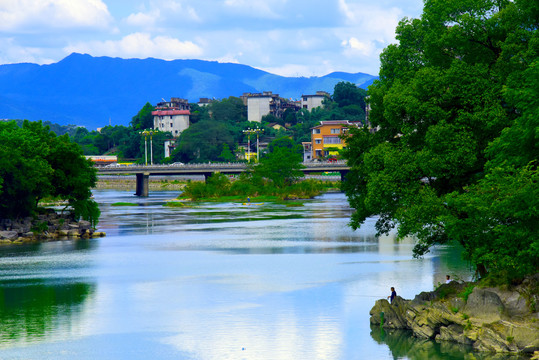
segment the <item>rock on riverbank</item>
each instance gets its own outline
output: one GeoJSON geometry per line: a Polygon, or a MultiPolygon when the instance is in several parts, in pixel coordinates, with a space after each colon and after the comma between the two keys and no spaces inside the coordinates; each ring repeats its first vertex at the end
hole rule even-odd
{"type": "Polygon", "coordinates": [[[6,245],[38,242],[74,238],[92,238],[105,236],[105,232],[98,232],[92,227],[90,222],[82,220],[76,222],[70,213],[61,214],[57,214],[53,209],[44,214],[38,215],[35,217],[29,217],[14,220],[8,219],[0,219],[0,244],[6,245]]]}
{"type": "Polygon", "coordinates": [[[527,279],[523,283],[511,289],[489,288],[481,288],[472,283],[456,283],[444,284],[434,291],[421,293],[412,300],[406,300],[397,296],[392,305],[385,299],[378,300],[370,312],[370,323],[388,329],[409,329],[419,338],[448,341],[470,345],[478,351],[494,352],[523,353],[530,355],[539,356],[539,315],[538,311],[539,301],[539,273],[535,276],[527,279]]]}

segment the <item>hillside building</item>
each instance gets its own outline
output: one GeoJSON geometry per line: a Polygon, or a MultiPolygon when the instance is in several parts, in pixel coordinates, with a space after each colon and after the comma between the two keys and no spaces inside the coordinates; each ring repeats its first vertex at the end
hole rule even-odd
{"type": "Polygon", "coordinates": [[[179,137],[183,131],[190,127],[190,123],[189,119],[190,115],[190,105],[186,99],[172,98],[169,102],[165,101],[158,103],[155,111],[152,112],[154,123],[154,129],[165,132],[171,132],[175,138],[179,137]]]}
{"type": "Polygon", "coordinates": [[[284,113],[288,108],[294,111],[298,111],[301,107],[301,101],[297,101],[281,98],[278,94],[274,94],[270,91],[266,91],[262,93],[245,93],[240,97],[245,105],[247,106],[248,117],[248,121],[261,122],[262,117],[270,114],[278,118],[283,118],[284,113]]]}
{"type": "Polygon", "coordinates": [[[318,107],[322,107],[323,105],[323,101],[330,98],[330,94],[324,91],[317,91],[315,95],[302,95],[301,102],[301,108],[310,111],[315,108],[318,107]]]}
{"type": "Polygon", "coordinates": [[[348,120],[331,120],[327,121],[321,121],[319,125],[311,128],[311,144],[310,149],[304,144],[304,158],[308,157],[306,153],[310,150],[312,160],[319,159],[338,155],[339,151],[346,147],[345,141],[341,137],[348,132],[349,128],[358,126],[359,122],[351,122],[348,120]]]}

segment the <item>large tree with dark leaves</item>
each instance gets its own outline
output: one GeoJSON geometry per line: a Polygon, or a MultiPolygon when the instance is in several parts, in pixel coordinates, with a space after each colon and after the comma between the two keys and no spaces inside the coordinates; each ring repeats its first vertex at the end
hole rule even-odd
{"type": "Polygon", "coordinates": [[[369,90],[371,110],[370,121],[376,132],[371,132],[366,128],[355,131],[349,141],[347,157],[352,168],[344,187],[355,211],[351,224],[357,228],[368,216],[379,215],[376,226],[379,233],[387,233],[396,226],[399,237],[414,236],[418,239],[413,253],[419,256],[427,253],[433,245],[457,241],[464,247],[464,257],[472,262],[481,276],[492,274],[507,279],[537,272],[539,252],[539,195],[537,166],[539,137],[539,111],[538,100],[539,7],[535,0],[426,0],[421,19],[402,19],[397,29],[398,44],[387,47],[381,56],[380,78],[369,90]]]}
{"type": "Polygon", "coordinates": [[[81,217],[95,224],[99,217],[99,210],[96,203],[91,198],[91,187],[95,186],[97,178],[95,170],[90,161],[86,160],[79,146],[71,141],[68,135],[57,136],[40,122],[34,122],[24,121],[21,128],[14,122],[0,122],[0,218],[19,218],[35,214],[39,200],[45,197],[58,197],[67,201],[74,211],[76,217],[81,217]]]}

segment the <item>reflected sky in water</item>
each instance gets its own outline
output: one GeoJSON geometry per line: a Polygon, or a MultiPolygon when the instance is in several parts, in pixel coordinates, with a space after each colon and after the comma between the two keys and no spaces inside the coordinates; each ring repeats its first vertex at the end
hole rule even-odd
{"type": "Polygon", "coordinates": [[[162,204],[178,195],[174,192],[152,192],[149,198],[135,198],[131,192],[95,191],[95,198],[101,204],[102,218],[98,227],[109,234],[104,238],[85,241],[67,241],[13,248],[0,248],[0,280],[3,289],[0,306],[1,321],[11,323],[10,327],[3,327],[0,342],[0,359],[247,359],[394,359],[388,344],[375,340],[371,334],[368,312],[376,300],[389,295],[389,286],[395,286],[399,295],[409,299],[421,291],[430,290],[448,274],[469,279],[469,270],[452,248],[441,248],[423,259],[412,259],[413,240],[396,242],[393,236],[374,237],[374,219],[370,219],[360,230],[352,231],[348,225],[351,212],[343,194],[329,194],[307,201],[300,207],[288,207],[282,204],[243,205],[206,203],[193,208],[168,208],[162,204]],[[131,202],[134,206],[111,206],[117,202],[131,202]]]}

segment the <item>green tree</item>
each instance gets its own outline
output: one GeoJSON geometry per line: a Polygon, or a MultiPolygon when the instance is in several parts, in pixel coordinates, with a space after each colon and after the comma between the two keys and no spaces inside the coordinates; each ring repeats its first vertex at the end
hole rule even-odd
{"type": "Polygon", "coordinates": [[[222,150],[220,156],[219,154],[219,158],[223,160],[223,161],[230,162],[236,159],[233,153],[231,152],[230,147],[227,143],[224,143],[222,147],[222,150]]]}
{"type": "Polygon", "coordinates": [[[135,131],[153,128],[153,124],[154,126],[152,111],[156,110],[148,101],[137,114],[132,119],[130,124],[135,131]]]}
{"type": "Polygon", "coordinates": [[[95,224],[99,216],[99,210],[96,203],[91,198],[90,188],[94,186],[97,179],[96,172],[91,163],[85,159],[79,146],[71,142],[67,134],[58,137],[40,122],[33,122],[25,121],[20,129],[15,122],[0,123],[0,176],[2,187],[0,194],[0,218],[18,218],[33,215],[37,209],[39,200],[47,196],[59,197],[66,200],[73,209],[76,217],[81,217],[95,224]]]}
{"type": "Polygon", "coordinates": [[[365,109],[365,98],[367,93],[364,89],[358,88],[355,84],[348,82],[339,82],[334,86],[333,100],[337,103],[340,108],[345,107],[353,105],[359,106],[360,108],[365,109]]]}
{"type": "Polygon", "coordinates": [[[352,226],[357,229],[369,216],[378,215],[376,227],[379,233],[386,233],[396,226],[399,238],[412,235],[418,239],[413,254],[420,256],[428,252],[432,246],[456,240],[465,248],[464,257],[473,262],[481,276],[504,273],[517,277],[537,270],[537,263],[530,263],[539,248],[537,229],[537,205],[531,200],[524,204],[533,206],[526,216],[520,199],[527,197],[537,198],[536,163],[529,161],[537,159],[537,123],[531,124],[538,114],[537,101],[528,103],[537,93],[537,76],[534,64],[537,60],[537,8],[530,0],[519,1],[427,0],[420,19],[403,19],[397,28],[398,45],[388,46],[381,56],[380,78],[369,90],[371,108],[370,121],[378,130],[373,134],[365,128],[353,131],[346,154],[351,170],[344,185],[350,203],[356,210],[352,217],[352,226]],[[516,242],[509,241],[509,232],[518,233],[516,242]],[[515,215],[502,214],[504,206],[515,215]],[[527,88],[519,86],[530,76],[527,88]],[[512,150],[501,156],[505,149],[512,150]]]}
{"type": "Polygon", "coordinates": [[[281,147],[275,146],[272,152],[266,154],[254,168],[253,176],[258,177],[265,178],[269,180],[277,187],[281,188],[290,185],[305,175],[301,170],[304,166],[302,164],[302,156],[294,149],[286,147],[281,147]]]}
{"type": "Polygon", "coordinates": [[[303,151],[303,150],[302,146],[296,143],[288,136],[284,136],[277,138],[270,142],[268,146],[268,150],[271,154],[276,148],[287,148],[300,155],[302,155],[303,151]]]}
{"type": "Polygon", "coordinates": [[[218,161],[224,144],[228,144],[229,148],[234,145],[234,139],[231,132],[227,126],[221,122],[210,120],[203,120],[191,126],[181,134],[178,146],[172,155],[173,161],[190,162],[199,162],[218,161]]]}
{"type": "Polygon", "coordinates": [[[209,104],[209,110],[212,119],[229,123],[239,123],[245,121],[247,117],[247,109],[243,102],[240,98],[231,96],[231,97],[224,99],[220,101],[215,101],[209,104]]]}

